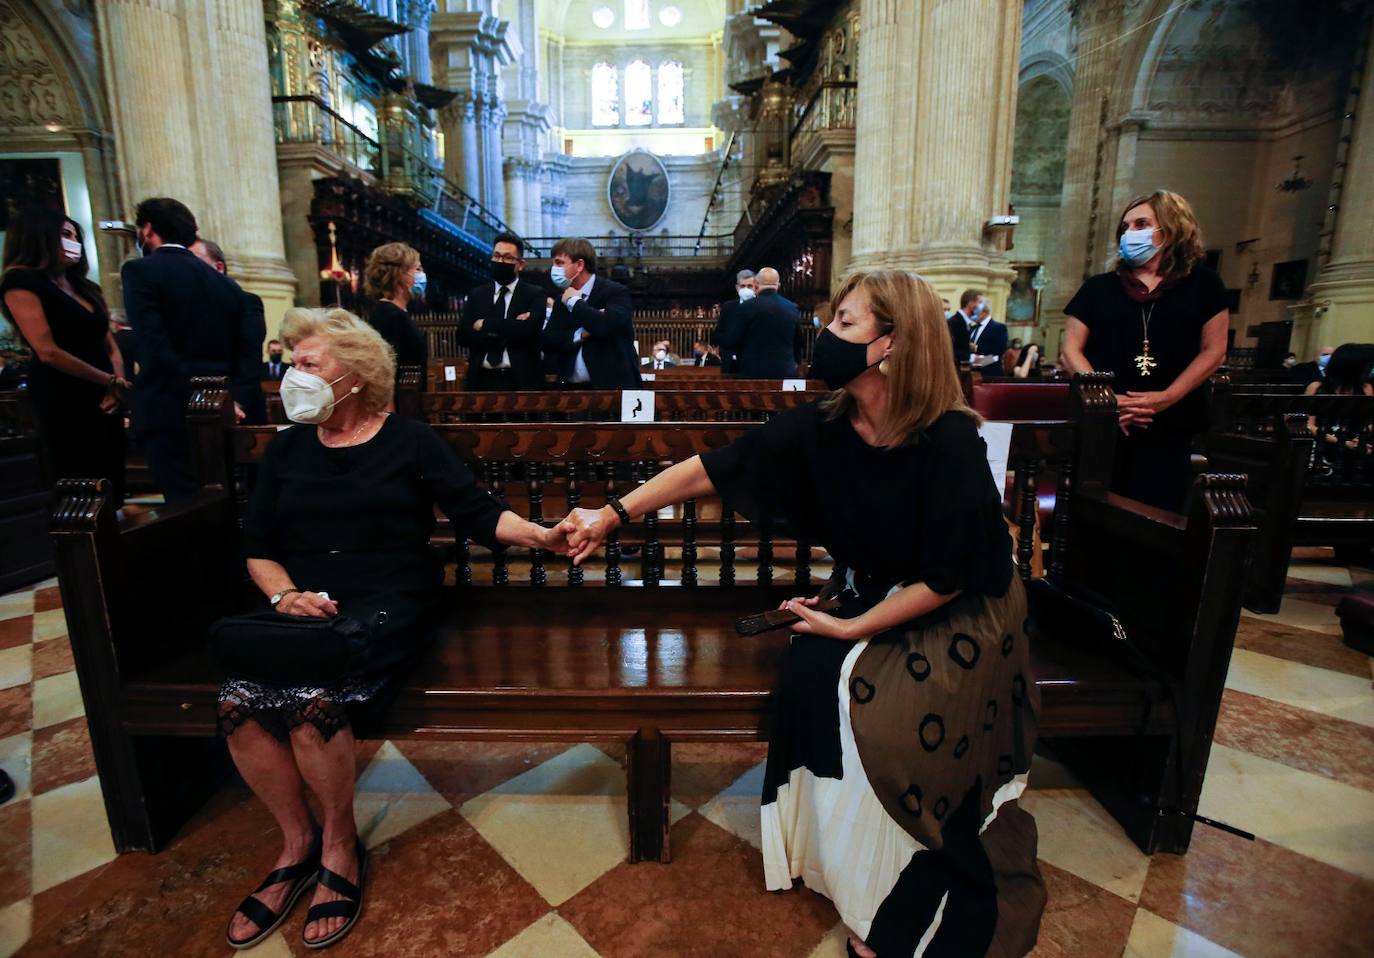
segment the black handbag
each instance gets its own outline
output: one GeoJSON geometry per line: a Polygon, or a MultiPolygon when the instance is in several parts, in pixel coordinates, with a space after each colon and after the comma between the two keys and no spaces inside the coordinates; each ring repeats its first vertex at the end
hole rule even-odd
{"type": "Polygon", "coordinates": [[[217,659],[232,676],[279,687],[328,686],[367,667],[368,647],[374,629],[386,622],[387,612],[378,610],[362,619],[343,613],[329,618],[300,617],[267,611],[221,618],[212,624],[209,631],[212,649],[217,659]]]}

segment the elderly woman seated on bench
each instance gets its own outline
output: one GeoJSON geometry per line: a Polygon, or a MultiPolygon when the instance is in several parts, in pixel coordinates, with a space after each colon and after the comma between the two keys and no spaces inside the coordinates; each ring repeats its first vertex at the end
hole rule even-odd
{"type": "Polygon", "coordinates": [[[833,613],[818,607],[820,597],[791,599],[783,606],[800,616],[780,682],[761,807],[765,883],[770,890],[790,889],[795,879],[830,897],[851,932],[850,955],[911,955],[924,949],[967,956],[1027,954],[1034,945],[1046,893],[1036,866],[1036,823],[1018,804],[1036,737],[1039,697],[1029,672],[1025,592],[1012,571],[1011,545],[975,413],[965,405],[953,364],[939,297],[925,281],[897,270],[854,275],[833,298],[833,320],[816,340],[811,373],[836,391],[826,400],[783,413],[728,446],[679,463],[600,511],[575,510],[569,540],[580,562],[615,525],[688,498],[720,494],[751,520],[783,519],[800,539],[825,546],[837,571],[823,596],[841,600],[833,613]]]}
{"type": "Polygon", "coordinates": [[[395,378],[394,352],[371,326],[345,310],[295,309],[287,313],[281,336],[295,359],[280,390],[287,417],[297,423],[274,436],[260,468],[244,527],[249,575],[276,611],[289,616],[323,618],[344,614],[373,625],[364,652],[346,661],[320,661],[318,678],[291,686],[231,677],[220,691],[220,725],[241,775],[279,823],[285,842],[276,868],[234,914],[226,931],[229,944],[240,949],[257,943],[280,924],[302,892],[319,879],[304,930],[305,945],[320,948],[346,935],[359,915],[365,855],[352,814],[356,755],[350,721],[376,717],[436,632],[442,570],[430,547],[436,505],[450,518],[456,531],[489,547],[512,544],[565,552],[566,538],[506,511],[502,502],[477,486],[472,474],[423,422],[388,414],[395,378]],[[323,829],[317,826],[304,796],[308,786],[323,808],[323,829]]]}

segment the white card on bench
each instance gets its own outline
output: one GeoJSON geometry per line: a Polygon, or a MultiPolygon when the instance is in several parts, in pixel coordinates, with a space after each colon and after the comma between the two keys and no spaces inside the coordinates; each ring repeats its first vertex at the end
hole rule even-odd
{"type": "Polygon", "coordinates": [[[1006,479],[1008,468],[1009,450],[1013,427],[1013,423],[985,421],[978,430],[986,443],[988,463],[995,487],[1000,495],[1005,489],[1006,479]]]}
{"type": "Polygon", "coordinates": [[[656,380],[656,373],[641,373],[640,376],[641,380],[647,382],[652,382],[656,380]]]}
{"type": "Polygon", "coordinates": [[[806,391],[806,379],[784,379],[782,382],[782,391],[806,391]]]}
{"type": "Polygon", "coordinates": [[[655,394],[653,390],[622,390],[621,422],[654,422],[654,398],[655,394]]]}
{"type": "Polygon", "coordinates": [[[456,367],[452,365],[444,365],[444,375],[445,381],[450,382],[456,381],[456,367]]]}

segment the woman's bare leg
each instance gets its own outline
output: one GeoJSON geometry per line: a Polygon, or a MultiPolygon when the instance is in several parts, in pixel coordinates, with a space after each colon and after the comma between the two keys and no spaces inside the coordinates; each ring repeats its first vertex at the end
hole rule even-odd
{"type": "MultiPolygon", "coordinates": [[[[256,721],[249,721],[227,736],[227,743],[234,763],[245,781],[274,817],[282,833],[284,846],[273,868],[285,867],[305,859],[314,841],[316,826],[305,799],[304,783],[290,747],[272,737],[256,721]]],[[[254,895],[262,904],[275,912],[281,908],[289,887],[288,883],[279,883],[254,895]]],[[[258,925],[237,912],[231,921],[230,934],[237,940],[247,939],[257,932],[258,925]]]]}
{"type": "MultiPolygon", "coordinates": [[[[324,827],[323,866],[355,883],[358,879],[358,863],[355,844],[357,833],[353,812],[356,770],[355,761],[355,740],[350,728],[343,728],[326,741],[314,726],[305,724],[292,731],[291,740],[296,762],[302,776],[323,807],[324,827]]],[[[307,940],[326,938],[343,926],[346,919],[335,917],[307,924],[304,931],[307,940]]],[[[317,905],[344,897],[320,885],[312,902],[317,905]]]]}

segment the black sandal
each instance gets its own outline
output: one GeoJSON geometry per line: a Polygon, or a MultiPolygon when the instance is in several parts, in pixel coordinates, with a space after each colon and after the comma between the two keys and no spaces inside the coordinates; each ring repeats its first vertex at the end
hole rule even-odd
{"type": "Polygon", "coordinates": [[[313,922],[335,917],[342,917],[348,920],[337,932],[320,939],[307,939],[302,932],[302,942],[308,949],[323,949],[336,943],[348,934],[360,916],[362,904],[362,887],[365,877],[367,861],[367,850],[359,837],[356,841],[356,850],[358,861],[358,883],[354,884],[342,876],[321,865],[318,877],[318,884],[347,898],[331,901],[311,906],[306,915],[306,927],[313,922]]]}
{"type": "MultiPolygon", "coordinates": [[[[311,886],[318,877],[323,842],[317,837],[311,851],[303,861],[272,871],[255,890],[253,895],[277,884],[290,881],[294,883],[289,890],[280,912],[274,912],[251,894],[242,901],[235,913],[240,913],[259,926],[259,930],[247,939],[233,939],[230,929],[226,927],[226,941],[232,948],[241,950],[253,947],[274,931],[285,920],[304,891],[311,886]]],[[[234,922],[231,915],[230,928],[234,922]]]]}

